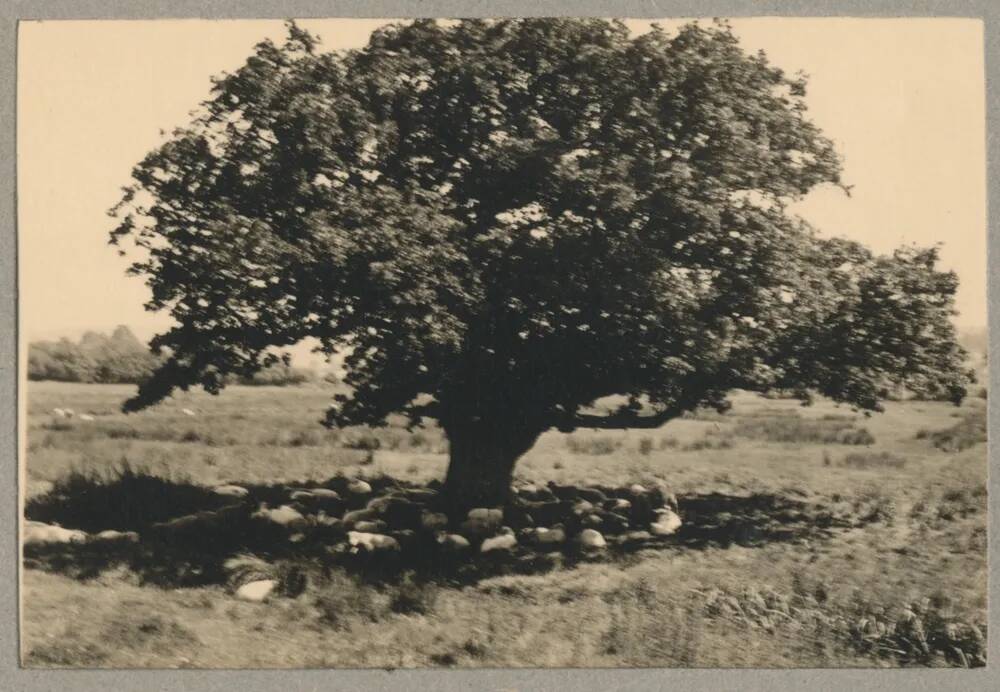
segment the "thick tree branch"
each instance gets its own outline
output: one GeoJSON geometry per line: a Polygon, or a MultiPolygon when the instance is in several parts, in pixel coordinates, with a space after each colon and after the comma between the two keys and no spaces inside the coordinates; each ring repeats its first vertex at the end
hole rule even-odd
{"type": "Polygon", "coordinates": [[[583,414],[577,413],[567,416],[556,423],[557,429],[563,432],[569,432],[582,427],[601,429],[655,429],[683,413],[687,407],[676,404],[652,414],[642,415],[631,409],[621,408],[606,415],[583,414]]]}

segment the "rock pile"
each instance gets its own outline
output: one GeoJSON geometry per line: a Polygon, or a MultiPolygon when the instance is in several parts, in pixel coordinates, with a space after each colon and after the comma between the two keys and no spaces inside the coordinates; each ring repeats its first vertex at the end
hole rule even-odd
{"type": "MultiPolygon", "coordinates": [[[[533,560],[558,562],[560,554],[577,559],[598,559],[616,549],[633,549],[666,541],[682,527],[675,498],[662,483],[613,487],[590,483],[578,485],[516,483],[504,507],[476,507],[459,516],[449,515],[439,483],[417,488],[386,478],[356,479],[337,477],[320,486],[279,486],[248,488],[228,483],[211,489],[227,504],[149,525],[140,534],[110,530],[92,535],[52,525],[25,522],[25,543],[128,541],[156,551],[160,545],[175,555],[217,555],[221,560],[239,551],[270,556],[269,560],[305,554],[330,557],[333,563],[365,569],[385,567],[444,569],[529,563],[533,560]]],[[[267,600],[280,580],[255,563],[254,571],[231,586],[235,597],[251,601],[267,600]]]]}

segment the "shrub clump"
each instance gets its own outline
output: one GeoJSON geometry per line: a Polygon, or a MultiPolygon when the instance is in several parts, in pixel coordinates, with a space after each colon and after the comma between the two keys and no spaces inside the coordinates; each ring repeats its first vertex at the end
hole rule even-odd
{"type": "Polygon", "coordinates": [[[986,410],[979,409],[966,414],[959,422],[948,428],[936,431],[922,429],[916,434],[917,439],[929,439],[934,447],[946,452],[959,452],[987,441],[986,410]]]}

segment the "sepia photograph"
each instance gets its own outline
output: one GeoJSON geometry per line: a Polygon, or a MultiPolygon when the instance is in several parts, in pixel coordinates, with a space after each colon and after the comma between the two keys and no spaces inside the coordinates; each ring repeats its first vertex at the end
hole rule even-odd
{"type": "Polygon", "coordinates": [[[755,668],[981,668],[987,664],[987,233],[986,110],[983,21],[963,18],[716,17],[648,19],[555,17],[476,19],[193,19],[20,21],[17,38],[17,191],[21,666],[46,669],[755,668]]]}

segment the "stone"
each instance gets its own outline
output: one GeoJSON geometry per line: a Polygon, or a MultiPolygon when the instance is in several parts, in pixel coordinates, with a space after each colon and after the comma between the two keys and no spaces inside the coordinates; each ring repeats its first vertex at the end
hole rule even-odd
{"type": "Polygon", "coordinates": [[[89,535],[79,530],[66,529],[57,525],[49,525],[41,522],[27,521],[24,526],[23,539],[24,545],[29,545],[49,543],[77,543],[86,541],[89,535]]]}
{"type": "Polygon", "coordinates": [[[598,514],[591,513],[584,516],[581,521],[583,526],[593,528],[601,528],[604,524],[604,519],[598,514]]]}
{"type": "Polygon", "coordinates": [[[87,414],[81,414],[79,417],[80,421],[91,422],[95,420],[94,416],[87,414]]]}
{"type": "Polygon", "coordinates": [[[607,501],[604,506],[605,510],[621,513],[626,513],[630,511],[632,504],[629,500],[622,498],[616,498],[607,501]]]}
{"type": "Polygon", "coordinates": [[[379,533],[384,531],[388,528],[388,524],[384,521],[380,520],[364,520],[356,522],[353,526],[354,530],[364,533],[379,533]]]}
{"type": "Polygon", "coordinates": [[[447,550],[458,551],[470,548],[470,542],[463,536],[458,534],[440,533],[436,539],[437,543],[447,550]]]}
{"type": "Polygon", "coordinates": [[[366,508],[379,513],[382,514],[395,498],[388,496],[381,496],[373,498],[366,504],[366,508]]]}
{"type": "Polygon", "coordinates": [[[275,509],[270,508],[264,503],[257,511],[252,514],[253,518],[265,520],[278,525],[289,527],[296,527],[303,526],[306,522],[305,517],[297,510],[287,505],[282,505],[275,509]]]}
{"type": "Polygon", "coordinates": [[[379,518],[378,512],[367,508],[348,512],[343,515],[343,521],[346,526],[351,527],[358,522],[363,521],[372,521],[379,518]]]}
{"type": "Polygon", "coordinates": [[[634,496],[639,496],[647,494],[647,489],[642,485],[637,483],[630,486],[629,489],[630,494],[634,496]]]}
{"type": "Polygon", "coordinates": [[[415,531],[410,529],[403,529],[390,532],[390,536],[394,538],[400,545],[402,549],[411,549],[416,545],[417,539],[417,535],[415,531]]]}
{"type": "Polygon", "coordinates": [[[403,528],[419,528],[421,525],[421,520],[424,509],[422,505],[402,498],[397,498],[393,497],[388,505],[383,509],[383,516],[388,523],[393,526],[403,528]]]}
{"type": "Polygon", "coordinates": [[[534,538],[537,543],[541,545],[558,545],[564,543],[566,539],[566,535],[563,528],[558,526],[550,529],[540,527],[534,530],[534,538]]]}
{"type": "Polygon", "coordinates": [[[325,511],[321,510],[316,514],[312,516],[313,522],[318,526],[330,528],[338,527],[342,524],[341,520],[336,517],[327,515],[325,511]]]}
{"type": "Polygon", "coordinates": [[[578,516],[583,516],[590,513],[594,510],[594,505],[586,500],[580,500],[573,505],[572,512],[578,516]]]}
{"type": "Polygon", "coordinates": [[[596,530],[587,528],[581,531],[576,538],[576,542],[585,550],[599,550],[605,548],[607,544],[602,534],[596,530]]]}
{"type": "Polygon", "coordinates": [[[627,518],[614,512],[607,512],[602,515],[602,528],[604,532],[616,534],[627,531],[630,527],[630,523],[627,518]]]}
{"type": "Polygon", "coordinates": [[[397,540],[390,536],[381,534],[355,531],[348,532],[348,541],[350,546],[352,546],[352,552],[357,552],[362,549],[368,552],[375,552],[398,551],[400,546],[397,540]]]}
{"type": "Polygon", "coordinates": [[[575,500],[578,496],[578,487],[571,485],[561,485],[551,480],[548,484],[549,489],[555,497],[560,500],[569,501],[575,500]]]}
{"type": "Polygon", "coordinates": [[[607,498],[605,494],[599,490],[593,488],[581,487],[577,491],[578,497],[582,500],[592,503],[594,505],[600,505],[607,501],[607,498]]]}
{"type": "Polygon", "coordinates": [[[314,496],[322,499],[335,500],[341,500],[341,495],[334,490],[326,488],[311,488],[307,490],[314,496]]]}
{"type": "Polygon", "coordinates": [[[448,524],[448,518],[446,514],[442,513],[430,512],[425,510],[421,516],[421,525],[424,530],[433,531],[444,529],[448,524]]]}
{"type": "Polygon", "coordinates": [[[501,525],[503,521],[503,514],[502,510],[489,508],[476,508],[468,511],[467,520],[460,525],[463,533],[479,536],[487,535],[496,531],[501,525]]]}
{"type": "Polygon", "coordinates": [[[413,502],[428,503],[435,501],[439,495],[435,490],[420,488],[408,488],[400,491],[402,496],[413,502]]]}
{"type": "Polygon", "coordinates": [[[370,484],[363,480],[357,479],[348,484],[347,489],[349,492],[355,495],[367,495],[372,492],[372,488],[370,484]]]}
{"type": "Polygon", "coordinates": [[[664,509],[656,511],[656,521],[650,524],[649,530],[653,535],[660,536],[667,536],[675,534],[678,531],[682,524],[681,518],[672,510],[664,509]]]}
{"type": "Polygon", "coordinates": [[[564,521],[572,515],[573,504],[567,501],[540,501],[524,503],[523,508],[532,518],[535,523],[539,525],[553,525],[564,521]]]}
{"type": "Polygon", "coordinates": [[[218,495],[230,497],[245,497],[250,493],[247,489],[241,486],[232,484],[226,484],[213,487],[212,492],[218,495]]]}
{"type": "Polygon", "coordinates": [[[642,530],[637,530],[626,533],[623,537],[627,542],[636,543],[650,540],[653,536],[648,531],[642,530]]]}
{"type": "Polygon", "coordinates": [[[506,533],[484,540],[480,547],[480,552],[484,553],[491,552],[497,552],[501,551],[508,552],[514,549],[517,545],[517,541],[516,536],[512,533],[506,533]]]}
{"type": "Polygon", "coordinates": [[[139,542],[139,534],[134,531],[129,531],[123,532],[115,530],[105,530],[96,534],[93,538],[97,540],[112,541],[125,540],[131,542],[139,542]]]}
{"type": "Polygon", "coordinates": [[[266,601],[278,585],[277,580],[264,580],[252,581],[241,586],[236,590],[235,595],[238,599],[246,601],[259,603],[266,601]]]}
{"type": "Polygon", "coordinates": [[[196,414],[193,410],[186,408],[184,408],[180,411],[185,415],[191,417],[197,416],[196,415],[196,414]]]}

